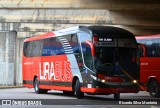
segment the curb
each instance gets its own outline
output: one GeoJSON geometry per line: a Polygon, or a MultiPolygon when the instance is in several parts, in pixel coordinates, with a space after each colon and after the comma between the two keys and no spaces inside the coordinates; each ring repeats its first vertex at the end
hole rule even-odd
{"type": "Polygon", "coordinates": [[[19,88],[23,88],[25,86],[0,86],[0,89],[6,89],[19,88]]]}

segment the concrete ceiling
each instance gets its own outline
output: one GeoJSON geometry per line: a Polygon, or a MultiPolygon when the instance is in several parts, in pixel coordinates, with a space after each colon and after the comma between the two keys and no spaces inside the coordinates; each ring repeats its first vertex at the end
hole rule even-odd
{"type": "Polygon", "coordinates": [[[0,0],[0,23],[20,23],[20,27],[16,30],[21,31],[46,31],[55,30],[68,27],[70,26],[79,25],[109,25],[121,27],[127,29],[136,35],[141,35],[160,34],[160,1],[158,0],[6,0],[0,0]]]}

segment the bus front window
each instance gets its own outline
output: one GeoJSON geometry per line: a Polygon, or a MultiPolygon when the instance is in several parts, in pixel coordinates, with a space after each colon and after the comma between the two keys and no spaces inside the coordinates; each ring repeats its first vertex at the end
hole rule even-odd
{"type": "Polygon", "coordinates": [[[137,65],[138,66],[136,58],[137,58],[137,50],[135,48],[131,48],[115,47],[96,47],[95,65],[95,68],[99,74],[100,73],[105,74],[111,76],[124,75],[125,72],[135,73],[131,71],[135,70],[134,69],[134,65],[137,65]]]}
{"type": "Polygon", "coordinates": [[[105,51],[102,47],[100,50],[96,52],[95,65],[97,69],[99,66],[102,66],[106,64],[107,66],[107,64],[111,64],[111,60],[113,55],[110,53],[105,53],[105,51]]]}

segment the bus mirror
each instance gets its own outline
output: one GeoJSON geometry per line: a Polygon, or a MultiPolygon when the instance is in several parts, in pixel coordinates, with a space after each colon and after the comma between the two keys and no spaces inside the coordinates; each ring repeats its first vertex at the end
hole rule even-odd
{"type": "Polygon", "coordinates": [[[91,52],[92,56],[95,56],[95,49],[94,44],[90,41],[85,41],[89,46],[91,48],[91,52]]]}
{"type": "Polygon", "coordinates": [[[140,55],[142,57],[146,57],[147,56],[147,52],[146,54],[147,50],[147,49],[145,45],[144,44],[140,44],[139,42],[138,47],[139,45],[140,55]]]}

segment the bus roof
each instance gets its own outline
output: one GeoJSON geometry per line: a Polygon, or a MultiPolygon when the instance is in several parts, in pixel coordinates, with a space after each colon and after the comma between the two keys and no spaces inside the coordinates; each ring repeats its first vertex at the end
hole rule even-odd
{"type": "Polygon", "coordinates": [[[31,41],[38,40],[48,37],[49,38],[50,37],[54,37],[55,34],[52,32],[48,32],[48,33],[37,36],[28,38],[23,41],[26,42],[31,41]]]}
{"type": "Polygon", "coordinates": [[[73,27],[72,27],[64,29],[51,32],[50,32],[40,35],[33,37],[32,37],[25,39],[25,41],[24,42],[37,40],[47,38],[58,36],[67,35],[67,34],[76,33],[76,32],[81,30],[82,31],[83,31],[85,27],[85,29],[88,27],[82,26],[75,26],[73,27]]]}
{"type": "Polygon", "coordinates": [[[89,26],[91,27],[87,27],[92,31],[93,35],[99,34],[104,35],[110,37],[117,37],[122,38],[120,37],[127,38],[135,38],[135,36],[130,32],[129,31],[122,28],[115,27],[111,26],[89,26]]]}
{"type": "Polygon", "coordinates": [[[140,40],[143,39],[151,39],[160,38],[160,34],[155,34],[157,35],[153,35],[141,36],[136,36],[136,39],[140,40]]]}
{"type": "MultiPolygon", "coordinates": [[[[120,35],[127,36],[129,36],[124,34],[133,34],[128,31],[121,28],[109,26],[75,26],[73,27],[72,27],[64,29],[51,32],[48,32],[48,33],[33,37],[29,38],[27,38],[24,42],[36,40],[40,40],[41,39],[53,37],[57,36],[61,36],[65,35],[72,34],[76,33],[80,31],[84,31],[88,33],[89,34],[90,34],[92,30],[94,36],[94,34],[99,34],[97,33],[108,35],[118,33],[120,35]],[[104,31],[105,29],[105,33],[104,31]]],[[[114,34],[113,36],[115,36],[114,34]]]]}

